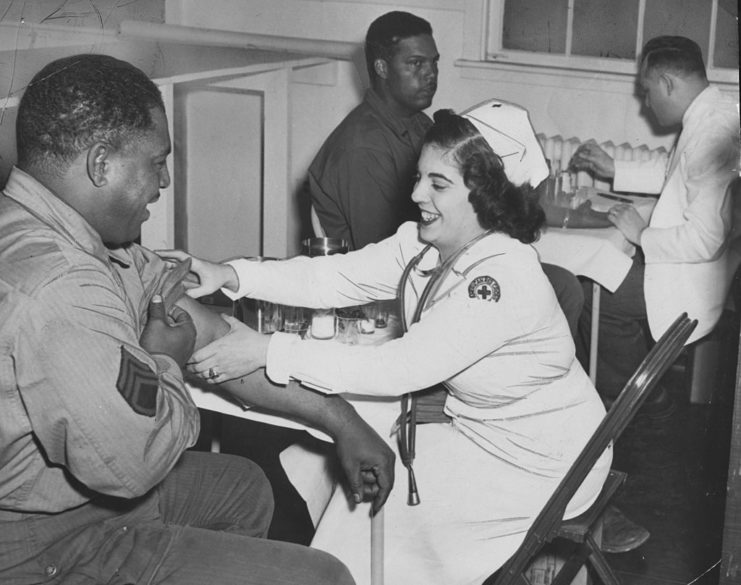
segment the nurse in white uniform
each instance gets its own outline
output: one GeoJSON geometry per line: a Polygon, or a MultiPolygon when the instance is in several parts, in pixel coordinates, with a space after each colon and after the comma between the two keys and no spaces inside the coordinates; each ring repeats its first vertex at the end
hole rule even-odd
{"type": "MultiPolygon", "coordinates": [[[[379,399],[354,402],[357,409],[393,446],[397,447],[399,400],[387,400],[443,383],[447,390],[443,421],[416,426],[415,472],[420,504],[410,505],[405,481],[398,481],[385,505],[385,578],[389,584],[422,585],[478,584],[507,560],[523,540],[526,531],[604,415],[602,402],[577,360],[567,323],[532,246],[545,219],[533,196],[512,185],[505,173],[506,166],[538,183],[546,166],[529,127],[513,140],[517,128],[502,134],[487,125],[487,116],[501,117],[502,102],[491,102],[463,116],[440,110],[425,140],[412,199],[421,209],[421,222],[403,224],[394,236],[349,254],[261,263],[242,259],[219,265],[193,259],[193,269],[202,283],[190,292],[195,297],[221,288],[233,298],[247,296],[283,304],[313,307],[344,307],[400,296],[408,330],[399,338],[377,346],[351,346],[278,333],[266,337],[235,321],[231,333],[195,354],[190,370],[217,383],[263,367],[271,380],[285,385],[290,379],[325,393],[351,393],[379,399]]],[[[347,564],[360,585],[370,583],[368,505],[349,502],[341,489],[336,491],[318,526],[312,546],[331,552],[347,564]]],[[[568,506],[566,515],[578,515],[597,497],[609,469],[612,453],[608,449],[568,506]]],[[[396,478],[407,479],[408,448],[397,459],[396,478]]],[[[414,430],[405,424],[404,446],[414,430]]],[[[184,253],[169,252],[170,258],[185,259],[184,253]]]]}

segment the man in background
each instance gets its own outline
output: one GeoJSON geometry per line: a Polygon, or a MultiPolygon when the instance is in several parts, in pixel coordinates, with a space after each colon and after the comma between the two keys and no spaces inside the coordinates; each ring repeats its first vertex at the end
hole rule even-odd
{"type": "MultiPolygon", "coordinates": [[[[701,51],[695,41],[679,36],[660,36],[645,43],[640,62],[639,85],[646,106],[661,127],[679,130],[667,167],[659,161],[615,161],[594,143],[583,144],[574,154],[570,166],[612,180],[614,191],[655,193],[659,196],[649,221],[644,221],[631,204],[614,205],[609,211],[608,218],[637,249],[631,270],[615,293],[603,292],[600,305],[600,334],[597,388],[608,401],[614,399],[648,352],[649,341],[644,324],[647,319],[652,338],[658,339],[680,313],[686,312],[699,322],[689,342],[705,336],[712,330],[721,314],[735,265],[728,251],[732,222],[733,195],[729,186],[739,173],[739,122],[738,105],[708,83],[701,51]]],[[[658,417],[672,411],[670,395],[661,385],[643,407],[658,417]]],[[[583,354],[591,323],[591,293],[585,291],[588,301],[580,325],[583,354]]]]}
{"type": "MultiPolygon", "coordinates": [[[[653,338],[657,340],[678,315],[685,311],[699,322],[689,342],[709,334],[720,316],[735,266],[728,249],[732,224],[733,194],[730,185],[739,172],[739,117],[737,104],[709,85],[700,48],[693,40],[677,36],[660,36],[647,41],[642,51],[638,83],[646,106],[661,127],[678,129],[679,133],[667,167],[655,161],[616,161],[595,144],[588,143],[579,147],[572,158],[570,167],[591,172],[599,177],[613,179],[614,191],[658,193],[659,197],[647,224],[632,205],[620,204],[609,209],[608,218],[637,249],[630,272],[614,293],[602,291],[600,304],[597,389],[608,404],[615,399],[629,378],[649,352],[649,338],[645,330],[646,319],[653,338]]],[[[617,534],[634,534],[633,543],[648,538],[648,533],[614,512],[605,522],[606,551],[623,552],[630,549],[620,545],[617,534]]],[[[659,386],[641,409],[656,421],[671,415],[675,406],[666,388],[659,386]]],[[[587,360],[589,332],[591,327],[591,285],[585,285],[586,306],[581,318],[578,348],[583,364],[587,360]]]]}
{"type": "MultiPolygon", "coordinates": [[[[346,567],[329,555],[306,547],[265,539],[274,507],[267,479],[257,466],[245,458],[187,451],[199,434],[199,417],[180,370],[195,349],[228,332],[229,323],[183,294],[187,263],[172,271],[156,254],[134,243],[153,203],[170,181],[166,160],[171,148],[163,100],[157,87],[134,66],[105,55],[78,55],[51,62],[32,79],[20,103],[17,121],[18,161],[0,198],[0,544],[0,582],[21,585],[33,583],[272,584],[354,583],[346,567]]],[[[344,400],[330,400],[307,390],[278,391],[260,374],[219,384],[239,400],[313,424],[332,436],[356,500],[373,499],[381,506],[393,482],[393,453],[344,400]]]]}
{"type": "Polygon", "coordinates": [[[439,56],[429,22],[407,12],[394,11],[380,16],[368,28],[365,44],[365,54],[370,83],[361,104],[351,111],[326,140],[310,166],[308,176],[308,185],[313,209],[326,236],[346,239],[350,250],[358,249],[392,235],[403,222],[418,219],[418,212],[411,199],[417,162],[423,137],[432,122],[423,111],[431,105],[437,86],[439,56]]]}

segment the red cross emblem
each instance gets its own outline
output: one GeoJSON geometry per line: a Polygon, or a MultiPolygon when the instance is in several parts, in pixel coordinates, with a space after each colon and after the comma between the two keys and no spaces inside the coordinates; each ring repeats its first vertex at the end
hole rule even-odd
{"type": "Polygon", "coordinates": [[[470,298],[474,298],[485,301],[491,301],[498,302],[501,295],[500,288],[496,280],[489,276],[479,276],[470,283],[468,289],[468,294],[470,298]]]}

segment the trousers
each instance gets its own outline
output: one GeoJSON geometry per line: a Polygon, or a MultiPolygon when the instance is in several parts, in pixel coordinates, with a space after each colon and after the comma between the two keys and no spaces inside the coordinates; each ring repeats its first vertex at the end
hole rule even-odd
{"type": "Polygon", "coordinates": [[[0,511],[0,582],[6,585],[27,585],[41,583],[56,585],[199,585],[205,583],[221,585],[306,585],[320,583],[350,585],[355,583],[344,565],[328,554],[296,544],[265,539],[273,511],[273,498],[268,481],[258,466],[243,457],[187,451],[162,483],[143,497],[133,500],[99,497],[80,507],[57,514],[28,514],[0,511]]]}
{"type": "MultiPolygon", "coordinates": [[[[645,263],[640,249],[634,257],[632,266],[620,286],[613,292],[602,290],[600,296],[600,316],[596,387],[602,397],[611,400],[617,397],[625,384],[649,352],[650,336],[647,331],[647,315],[643,288],[645,263]]],[[[592,281],[584,282],[585,306],[579,321],[579,334],[577,340],[577,356],[584,367],[588,369],[589,344],[591,327],[592,289],[592,281]]]]}

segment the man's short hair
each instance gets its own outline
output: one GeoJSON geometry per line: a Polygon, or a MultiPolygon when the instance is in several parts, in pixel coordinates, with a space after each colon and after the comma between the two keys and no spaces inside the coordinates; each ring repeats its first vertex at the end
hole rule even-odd
{"type": "Polygon", "coordinates": [[[371,81],[376,77],[374,66],[375,60],[380,58],[388,62],[394,57],[399,42],[404,39],[421,35],[432,35],[432,28],[429,22],[408,12],[398,11],[392,11],[381,16],[372,22],[368,29],[365,42],[365,54],[368,71],[371,81]]]}
{"type": "Polygon", "coordinates": [[[651,39],[644,45],[642,53],[641,63],[645,64],[646,70],[668,71],[683,77],[691,75],[695,75],[706,80],[706,72],[701,49],[695,42],[688,38],[680,36],[660,36],[651,39]]]}
{"type": "Polygon", "coordinates": [[[158,88],[143,72],[131,64],[106,55],[94,54],[81,54],[53,61],[36,74],[28,86],[20,102],[16,124],[18,166],[24,170],[34,165],[52,173],[60,173],[81,153],[98,141],[105,142],[115,149],[121,149],[134,137],[154,127],[151,112],[152,108],[165,108],[158,88]]]}

